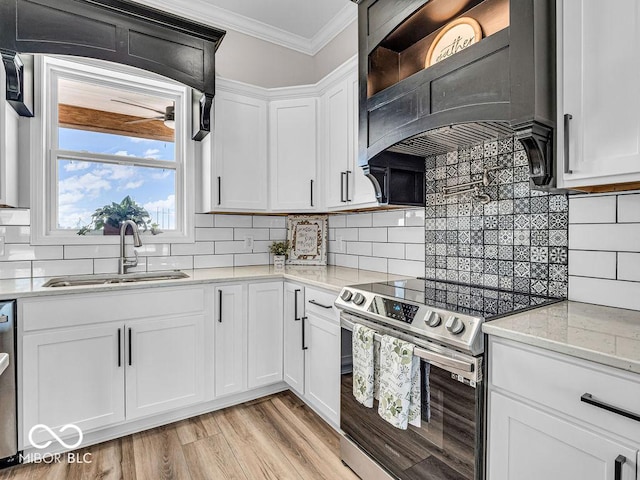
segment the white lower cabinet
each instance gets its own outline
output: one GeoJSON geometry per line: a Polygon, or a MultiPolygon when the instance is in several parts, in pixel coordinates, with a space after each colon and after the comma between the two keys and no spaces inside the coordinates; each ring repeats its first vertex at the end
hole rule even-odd
{"type": "Polygon", "coordinates": [[[183,317],[174,317],[161,320],[150,320],[138,322],[127,326],[127,332],[126,413],[127,419],[132,419],[166,411],[204,401],[204,374],[205,356],[204,315],[195,315],[183,317]]]}
{"type": "MultiPolygon", "coordinates": [[[[108,426],[125,420],[125,404],[124,325],[110,324],[25,335],[22,344],[22,381],[23,401],[22,408],[25,443],[28,438],[29,431],[34,425],[44,424],[57,431],[56,427],[72,423],[86,431],[108,426]]],[[[38,429],[34,436],[35,441],[47,437],[42,429],[38,429]]]]}
{"type": "Polygon", "coordinates": [[[248,290],[249,299],[248,326],[248,388],[252,389],[282,381],[283,377],[283,281],[250,284],[248,290]]]}
{"type": "Polygon", "coordinates": [[[246,287],[240,284],[235,285],[223,285],[215,287],[215,305],[214,314],[215,330],[214,334],[215,340],[214,353],[215,357],[214,378],[216,397],[246,391],[247,379],[246,373],[247,333],[247,320],[246,287]]]}
{"type": "Polygon", "coordinates": [[[304,315],[304,287],[296,284],[285,282],[284,287],[284,330],[283,334],[284,340],[283,350],[284,356],[284,379],[287,384],[299,394],[304,395],[304,362],[305,354],[302,343],[302,318],[304,315]]]}
{"type": "Polygon", "coordinates": [[[632,374],[543,350],[491,337],[489,350],[488,451],[487,479],[496,480],[635,480],[640,442],[640,429],[634,421],[604,409],[582,402],[580,397],[589,391],[608,395],[608,403],[631,403],[637,405],[636,390],[640,383],[632,374]],[[621,396],[611,395],[620,391],[627,392],[621,396]]]}

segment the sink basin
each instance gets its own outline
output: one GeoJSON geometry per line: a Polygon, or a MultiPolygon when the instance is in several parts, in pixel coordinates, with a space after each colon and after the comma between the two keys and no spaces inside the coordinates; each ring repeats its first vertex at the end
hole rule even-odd
{"type": "Polygon", "coordinates": [[[88,286],[90,285],[113,284],[141,282],[148,281],[165,280],[189,278],[188,274],[175,270],[173,271],[145,272],[141,273],[117,274],[107,274],[85,275],[56,277],[49,280],[42,286],[46,287],[88,286]]]}

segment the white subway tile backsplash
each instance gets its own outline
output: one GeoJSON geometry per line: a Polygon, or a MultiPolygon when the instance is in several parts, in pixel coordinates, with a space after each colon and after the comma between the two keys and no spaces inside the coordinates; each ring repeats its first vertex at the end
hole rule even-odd
{"type": "Polygon", "coordinates": [[[640,253],[630,253],[618,252],[617,277],[620,280],[626,280],[640,282],[640,253]]]}
{"type": "Polygon", "coordinates": [[[373,257],[361,256],[358,260],[358,264],[359,268],[363,270],[367,270],[379,272],[387,272],[388,268],[387,259],[385,258],[373,257]]]}
{"type": "Polygon", "coordinates": [[[0,209],[0,225],[9,226],[7,225],[18,226],[30,226],[30,211],[21,209],[0,209]]]}
{"type": "Polygon", "coordinates": [[[5,256],[0,257],[0,261],[46,260],[54,260],[63,259],[63,246],[33,246],[26,244],[5,244],[5,256]]]}
{"type": "Polygon", "coordinates": [[[253,228],[267,228],[282,229],[286,229],[287,221],[287,216],[253,216],[253,228]]]}
{"type": "MultiPolygon", "coordinates": [[[[569,248],[577,250],[623,251],[640,252],[640,224],[585,224],[575,225],[569,225],[569,248]]],[[[600,198],[609,198],[607,197],[597,197],[600,198]]]]}
{"type": "Polygon", "coordinates": [[[618,195],[618,223],[640,223],[640,194],[631,194],[627,195],[618,195]]]}
{"type": "Polygon", "coordinates": [[[357,227],[372,227],[372,213],[357,213],[359,214],[354,214],[347,216],[346,221],[346,226],[350,228],[357,227]]]}
{"type": "Polygon", "coordinates": [[[249,229],[241,228],[234,228],[234,240],[243,240],[247,237],[253,237],[254,240],[269,240],[270,230],[265,228],[253,228],[249,229]]]}
{"type": "Polygon", "coordinates": [[[380,257],[388,258],[405,259],[405,244],[397,243],[372,243],[373,256],[380,257]]]}
{"type": "Polygon", "coordinates": [[[374,227],[380,226],[393,227],[400,227],[405,226],[405,210],[387,210],[389,211],[373,212],[372,217],[372,223],[374,227]]]}
{"type": "Polygon", "coordinates": [[[425,241],[425,229],[420,227],[396,227],[388,229],[388,241],[394,243],[420,243],[424,245],[425,241]]]}
{"type": "Polygon", "coordinates": [[[251,228],[253,224],[252,216],[248,215],[215,215],[214,222],[214,226],[217,228],[251,228]]]}
{"type": "Polygon", "coordinates": [[[234,267],[244,266],[261,265],[265,265],[270,263],[270,254],[266,253],[251,253],[247,254],[234,254],[234,267]]]}
{"type": "Polygon", "coordinates": [[[421,208],[419,209],[405,210],[405,226],[416,226],[425,227],[425,210],[421,208]]]}
{"type": "Polygon", "coordinates": [[[569,276],[569,299],[574,301],[639,310],[640,310],[640,282],[633,282],[583,277],[579,277],[569,276]]]}
{"type": "Polygon", "coordinates": [[[194,242],[196,243],[172,244],[171,247],[171,255],[183,256],[184,255],[214,255],[214,242],[194,242]]]}
{"type": "Polygon", "coordinates": [[[616,223],[616,196],[586,197],[581,197],[569,197],[569,223],[574,224],[578,223],[583,224],[616,223]]]}
{"type": "Polygon", "coordinates": [[[41,277],[58,276],[70,275],[93,274],[93,259],[78,259],[76,260],[56,260],[34,261],[32,263],[32,273],[34,277],[41,277]]]}
{"type": "Polygon", "coordinates": [[[210,214],[196,214],[195,219],[195,226],[199,228],[213,228],[214,224],[214,215],[210,214]]]}
{"type": "Polygon", "coordinates": [[[354,268],[358,268],[358,257],[353,255],[339,254],[335,254],[335,265],[343,267],[354,268]]]}
{"type": "Polygon", "coordinates": [[[269,236],[270,240],[275,241],[282,241],[287,239],[287,231],[284,227],[283,229],[270,229],[270,234],[269,236]]]}
{"type": "Polygon", "coordinates": [[[578,250],[573,250],[569,252],[569,275],[615,279],[616,277],[616,252],[610,252],[586,251],[578,250]]]}
{"type": "Polygon", "coordinates": [[[229,267],[233,267],[234,263],[234,255],[209,255],[203,256],[196,255],[194,258],[194,269],[206,268],[229,267]]]}
{"type": "Polygon", "coordinates": [[[253,252],[254,253],[269,253],[269,249],[273,242],[270,240],[266,241],[254,241],[253,252]]]}
{"type": "Polygon", "coordinates": [[[359,241],[382,242],[387,242],[387,228],[360,228],[358,236],[359,236],[359,241]]]}
{"type": "Polygon", "coordinates": [[[214,241],[233,240],[234,233],[233,228],[196,228],[195,235],[195,241],[214,241]]]}
{"type": "Polygon", "coordinates": [[[0,263],[0,279],[5,279],[28,278],[32,276],[32,267],[30,261],[9,262],[4,261],[0,263]]]}
{"type": "Polygon", "coordinates": [[[328,227],[331,228],[345,228],[346,226],[346,215],[329,215],[328,220],[328,227]]]}
{"type": "Polygon", "coordinates": [[[372,256],[372,246],[371,242],[347,242],[347,254],[351,255],[355,255],[372,256]]]}
{"type": "MultiPolygon", "coordinates": [[[[155,256],[167,256],[167,257],[171,255],[171,248],[170,244],[144,244],[140,247],[137,247],[136,250],[140,256],[146,256],[150,257],[155,256]]],[[[130,244],[127,244],[127,249],[132,248],[130,244]]]]}
{"type": "Polygon", "coordinates": [[[30,243],[30,226],[0,226],[0,237],[4,237],[5,243],[23,243],[27,244],[30,243]]]}
{"type": "Polygon", "coordinates": [[[188,270],[193,269],[193,256],[168,256],[164,257],[151,257],[147,258],[147,271],[178,270],[188,270]]]}
{"type": "Polygon", "coordinates": [[[388,259],[388,273],[399,275],[409,276],[413,277],[424,276],[425,270],[425,266],[424,262],[403,260],[393,259],[388,259]]]}
{"type": "Polygon", "coordinates": [[[337,228],[335,232],[336,236],[336,239],[341,238],[345,241],[358,241],[359,235],[359,230],[356,228],[337,228]]]}
{"type": "Polygon", "coordinates": [[[424,245],[418,244],[407,244],[405,247],[405,258],[408,260],[422,261],[423,263],[425,260],[425,249],[424,245]]]}
{"type": "Polygon", "coordinates": [[[99,258],[108,258],[119,257],[119,245],[66,245],[64,248],[64,259],[76,259],[99,258]]]}
{"type": "Polygon", "coordinates": [[[215,242],[215,255],[224,254],[249,253],[251,253],[251,249],[246,249],[244,241],[224,241],[220,242],[215,242]]]}

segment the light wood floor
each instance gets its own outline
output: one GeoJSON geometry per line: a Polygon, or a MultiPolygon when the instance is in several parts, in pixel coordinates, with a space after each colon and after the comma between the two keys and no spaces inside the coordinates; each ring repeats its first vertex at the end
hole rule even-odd
{"type": "Polygon", "coordinates": [[[90,447],[80,450],[79,454],[92,452],[92,464],[82,464],[22,465],[0,471],[0,480],[118,480],[199,480],[318,479],[337,480],[342,479],[357,480],[356,476],[339,460],[339,439],[337,433],[292,393],[286,392],[90,447]]]}

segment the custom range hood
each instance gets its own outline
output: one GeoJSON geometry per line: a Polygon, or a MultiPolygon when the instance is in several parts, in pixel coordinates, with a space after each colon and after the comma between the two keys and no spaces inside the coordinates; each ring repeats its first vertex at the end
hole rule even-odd
{"type": "Polygon", "coordinates": [[[541,189],[554,187],[555,71],[555,0],[363,0],[358,2],[360,103],[359,163],[374,184],[379,202],[385,204],[424,205],[424,158],[499,137],[515,135],[523,144],[529,159],[532,184],[541,189]]]}

